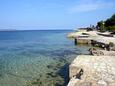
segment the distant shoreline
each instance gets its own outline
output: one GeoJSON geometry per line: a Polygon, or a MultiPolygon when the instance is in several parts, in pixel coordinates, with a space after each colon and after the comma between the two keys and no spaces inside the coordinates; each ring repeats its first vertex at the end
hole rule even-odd
{"type": "Polygon", "coordinates": [[[46,29],[40,30],[20,30],[10,29],[6,30],[8,29],[3,29],[1,30],[0,28],[0,32],[5,31],[72,31],[72,29],[62,29],[58,30],[54,29],[55,30],[51,29],[47,30],[48,29],[44,30],[46,29]]]}
{"type": "Polygon", "coordinates": [[[0,29],[0,31],[18,31],[15,29],[0,29]]]}

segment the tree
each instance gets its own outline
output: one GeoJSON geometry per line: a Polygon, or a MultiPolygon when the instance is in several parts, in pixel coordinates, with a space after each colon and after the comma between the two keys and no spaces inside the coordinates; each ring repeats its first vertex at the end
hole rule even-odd
{"type": "Polygon", "coordinates": [[[101,21],[97,22],[97,27],[96,25],[97,30],[104,31],[108,31],[115,32],[115,14],[112,15],[112,16],[105,21],[101,21]]]}
{"type": "Polygon", "coordinates": [[[98,30],[103,31],[105,31],[104,24],[105,24],[104,21],[101,21],[97,22],[97,24],[98,30]]]}
{"type": "Polygon", "coordinates": [[[107,30],[111,31],[115,31],[115,14],[113,14],[110,19],[109,17],[105,22],[105,25],[107,29],[107,30]]]}
{"type": "Polygon", "coordinates": [[[110,17],[112,18],[110,18],[105,21],[105,25],[106,27],[111,26],[115,26],[115,14],[114,14],[110,17]]]}

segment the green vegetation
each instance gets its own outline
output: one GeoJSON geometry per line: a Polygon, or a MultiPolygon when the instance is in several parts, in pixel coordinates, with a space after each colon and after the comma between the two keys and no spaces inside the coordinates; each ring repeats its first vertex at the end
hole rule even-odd
{"type": "Polygon", "coordinates": [[[114,26],[110,26],[106,27],[107,31],[113,32],[114,30],[115,32],[115,24],[114,26]]]}
{"type": "Polygon", "coordinates": [[[105,21],[105,25],[106,27],[111,26],[115,26],[115,13],[113,16],[105,21]]]}
{"type": "Polygon", "coordinates": [[[105,31],[105,25],[104,27],[105,22],[103,21],[99,21],[97,24],[98,27],[101,32],[105,31]]]}
{"type": "Polygon", "coordinates": [[[98,30],[101,31],[106,31],[115,32],[115,14],[112,15],[112,16],[105,21],[99,21],[97,24],[98,30]]]}
{"type": "Polygon", "coordinates": [[[113,42],[109,42],[109,46],[113,47],[114,45],[114,43],[113,42]]]}

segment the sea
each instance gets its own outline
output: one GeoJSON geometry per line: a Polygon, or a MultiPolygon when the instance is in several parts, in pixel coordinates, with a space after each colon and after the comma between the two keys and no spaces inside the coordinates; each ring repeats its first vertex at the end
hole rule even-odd
{"type": "Polygon", "coordinates": [[[0,31],[0,86],[66,86],[69,80],[69,66],[72,61],[78,56],[76,55],[87,54],[88,54],[88,50],[90,46],[84,45],[74,45],[74,40],[72,39],[68,39],[67,37],[67,33],[72,32],[72,30],[22,30],[18,31],[0,31]]]}

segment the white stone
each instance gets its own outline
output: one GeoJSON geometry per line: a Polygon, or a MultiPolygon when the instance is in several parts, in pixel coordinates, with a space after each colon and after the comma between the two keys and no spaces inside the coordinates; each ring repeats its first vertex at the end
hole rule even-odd
{"type": "Polygon", "coordinates": [[[99,80],[98,83],[98,85],[107,86],[107,83],[103,80],[99,80]]]}

